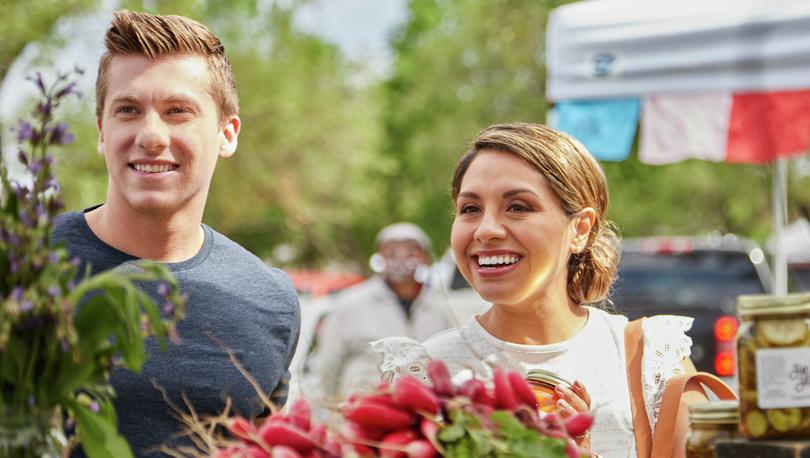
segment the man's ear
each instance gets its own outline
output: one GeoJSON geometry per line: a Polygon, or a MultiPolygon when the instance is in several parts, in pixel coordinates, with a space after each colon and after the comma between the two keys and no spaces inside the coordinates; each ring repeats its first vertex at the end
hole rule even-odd
{"type": "Polygon", "coordinates": [[[594,209],[590,207],[585,207],[573,216],[571,224],[574,231],[574,235],[571,241],[570,247],[569,249],[571,253],[581,253],[586,249],[591,230],[596,220],[596,213],[594,209]]]}
{"type": "Polygon", "coordinates": [[[226,158],[232,156],[236,151],[238,143],[238,136],[241,126],[241,121],[239,117],[234,115],[227,120],[220,134],[220,139],[219,158],[226,158]]]}
{"type": "Polygon", "coordinates": [[[99,154],[104,155],[104,138],[102,126],[102,117],[97,117],[98,140],[97,145],[97,150],[99,154]]]}

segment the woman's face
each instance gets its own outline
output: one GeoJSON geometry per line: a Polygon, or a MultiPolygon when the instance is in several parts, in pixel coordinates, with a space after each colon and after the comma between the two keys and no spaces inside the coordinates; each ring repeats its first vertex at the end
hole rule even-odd
{"type": "Polygon", "coordinates": [[[533,304],[555,294],[562,294],[566,300],[567,265],[569,256],[578,247],[577,226],[574,220],[566,215],[557,196],[539,171],[516,155],[494,150],[482,150],[473,160],[461,182],[451,236],[451,243],[460,271],[475,290],[487,301],[500,305],[533,304]]]}

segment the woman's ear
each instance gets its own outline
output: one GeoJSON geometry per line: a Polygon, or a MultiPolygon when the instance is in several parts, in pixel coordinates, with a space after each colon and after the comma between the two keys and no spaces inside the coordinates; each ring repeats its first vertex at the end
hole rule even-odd
{"type": "Polygon", "coordinates": [[[582,253],[586,249],[592,227],[594,226],[596,219],[596,211],[590,207],[585,207],[573,216],[571,223],[574,231],[574,235],[571,241],[570,250],[571,253],[582,253]]]}

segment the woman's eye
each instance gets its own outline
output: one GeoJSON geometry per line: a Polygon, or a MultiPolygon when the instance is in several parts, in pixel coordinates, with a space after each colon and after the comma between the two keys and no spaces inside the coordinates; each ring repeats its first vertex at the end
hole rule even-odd
{"type": "Polygon", "coordinates": [[[473,213],[478,211],[478,207],[474,205],[464,205],[459,208],[458,213],[460,214],[464,214],[473,213]]]}
{"type": "Polygon", "coordinates": [[[509,205],[508,209],[509,211],[513,211],[522,212],[529,211],[530,209],[529,207],[523,204],[520,204],[514,203],[509,205]]]}

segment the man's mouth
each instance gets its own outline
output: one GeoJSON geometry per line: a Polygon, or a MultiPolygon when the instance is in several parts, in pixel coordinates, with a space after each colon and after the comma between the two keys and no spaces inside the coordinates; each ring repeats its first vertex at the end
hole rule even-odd
{"type": "Polygon", "coordinates": [[[175,170],[180,166],[176,164],[152,164],[134,163],[130,163],[129,166],[133,169],[139,172],[150,173],[163,173],[175,170]]]}

